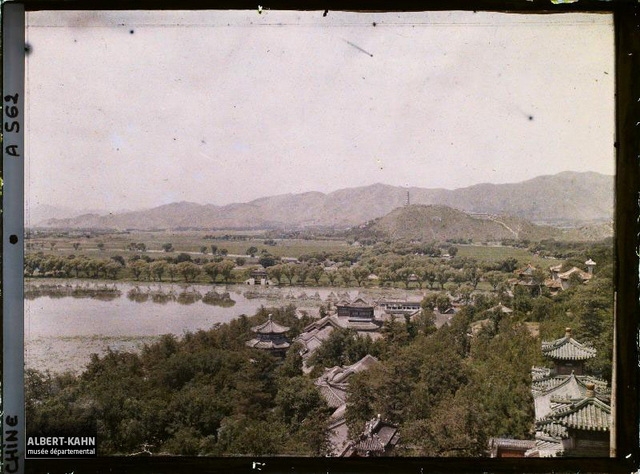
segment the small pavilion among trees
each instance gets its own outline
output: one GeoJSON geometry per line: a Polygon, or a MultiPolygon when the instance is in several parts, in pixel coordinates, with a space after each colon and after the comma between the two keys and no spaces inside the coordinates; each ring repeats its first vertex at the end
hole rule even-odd
{"type": "Polygon", "coordinates": [[[246,342],[246,346],[268,351],[276,355],[283,357],[290,346],[290,342],[286,335],[290,328],[279,324],[274,321],[270,313],[268,319],[265,323],[250,328],[257,336],[246,342]]]}
{"type": "Polygon", "coordinates": [[[569,375],[573,373],[576,375],[584,375],[584,365],[585,361],[596,356],[596,349],[582,344],[572,338],[572,332],[571,328],[566,328],[564,337],[549,342],[545,341],[542,342],[542,355],[554,362],[554,367],[553,371],[555,375],[569,375]]]}

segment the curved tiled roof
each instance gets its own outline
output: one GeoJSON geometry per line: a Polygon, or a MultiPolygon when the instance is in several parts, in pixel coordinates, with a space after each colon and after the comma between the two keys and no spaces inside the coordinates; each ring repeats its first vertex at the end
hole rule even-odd
{"type": "Polygon", "coordinates": [[[499,304],[493,307],[488,309],[487,311],[498,311],[505,314],[513,313],[513,309],[509,308],[501,303],[499,303],[499,304]]]}
{"type": "Polygon", "coordinates": [[[300,334],[302,335],[313,330],[320,330],[326,327],[330,326],[336,328],[341,327],[340,323],[337,317],[329,315],[311,323],[304,328],[304,332],[300,334]]]}
{"type": "Polygon", "coordinates": [[[325,316],[325,317],[308,325],[305,329],[295,340],[304,346],[303,353],[303,358],[307,358],[327,339],[334,329],[341,326],[330,316],[325,316]]]}
{"type": "MultiPolygon", "coordinates": [[[[540,379],[532,382],[532,392],[534,396],[546,394],[555,390],[561,387],[577,381],[576,376],[572,374],[568,376],[559,376],[549,377],[544,379],[540,379]]],[[[577,382],[576,384],[576,390],[577,388],[577,382]]]]}
{"type": "Polygon", "coordinates": [[[371,436],[357,442],[355,446],[355,449],[360,452],[383,452],[385,449],[385,447],[380,440],[376,434],[371,436]]]}
{"type": "Polygon", "coordinates": [[[548,279],[544,281],[544,285],[548,288],[553,289],[562,289],[562,284],[559,280],[548,279]]]}
{"type": "Polygon", "coordinates": [[[357,297],[353,302],[348,299],[342,299],[335,305],[337,306],[353,308],[372,308],[374,305],[370,303],[361,297],[357,297]]]}
{"type": "Polygon", "coordinates": [[[532,382],[531,391],[534,399],[535,415],[536,420],[543,420],[548,419],[554,414],[563,409],[569,404],[575,403],[583,399],[588,396],[595,397],[602,402],[609,403],[611,394],[606,382],[591,376],[577,376],[573,373],[570,375],[557,375],[532,382]],[[588,385],[592,385],[591,390],[588,385]]]}
{"type": "Polygon", "coordinates": [[[543,355],[552,359],[561,360],[586,360],[596,356],[596,349],[582,344],[572,338],[570,330],[568,330],[564,337],[553,341],[542,341],[542,351],[543,355]]]}
{"type": "Polygon", "coordinates": [[[569,437],[569,435],[566,427],[559,423],[555,421],[551,420],[546,420],[538,424],[538,429],[542,432],[553,438],[561,439],[565,439],[569,437]]]}
{"type": "Polygon", "coordinates": [[[533,397],[544,394],[548,394],[556,389],[574,381],[576,388],[580,391],[579,395],[583,397],[586,396],[587,386],[591,382],[594,386],[598,398],[607,398],[611,392],[606,381],[591,376],[581,375],[576,375],[573,373],[569,375],[559,375],[543,377],[533,377],[532,386],[533,397]]]}
{"type": "Polygon", "coordinates": [[[576,267],[572,267],[571,269],[563,273],[558,274],[558,278],[565,280],[568,280],[572,274],[576,274],[583,280],[588,280],[592,278],[592,275],[576,267]]]}
{"type": "Polygon", "coordinates": [[[500,448],[507,449],[530,449],[534,447],[536,442],[535,440],[514,439],[508,438],[492,438],[490,447],[500,448]]]}
{"type": "Polygon", "coordinates": [[[552,457],[559,456],[564,452],[564,447],[561,441],[557,438],[547,437],[543,434],[538,433],[536,436],[535,447],[525,453],[525,457],[552,457]]]}
{"type": "Polygon", "coordinates": [[[280,325],[272,320],[271,315],[269,315],[269,319],[264,323],[258,326],[252,327],[252,331],[253,331],[259,334],[282,334],[288,331],[291,328],[280,325]]]}
{"type": "Polygon", "coordinates": [[[568,404],[566,406],[556,409],[552,416],[554,420],[568,428],[580,430],[593,431],[609,431],[611,419],[611,410],[609,406],[596,398],[590,397],[582,400],[576,403],[568,404]]]}
{"type": "Polygon", "coordinates": [[[379,325],[373,322],[367,321],[350,321],[347,327],[356,331],[377,331],[380,327],[379,325]]]}
{"type": "Polygon", "coordinates": [[[247,346],[260,349],[286,349],[290,347],[290,344],[284,340],[280,341],[266,340],[256,339],[252,339],[246,342],[247,346]]]}
{"type": "Polygon", "coordinates": [[[380,419],[379,414],[378,417],[371,420],[365,424],[365,429],[359,440],[355,442],[354,449],[360,453],[366,455],[369,453],[379,453],[383,452],[389,447],[393,447],[399,441],[398,430],[396,426],[380,419]]]}
{"type": "Polygon", "coordinates": [[[596,393],[596,397],[602,400],[604,398],[610,398],[611,390],[606,381],[602,379],[593,376],[587,375],[583,375],[581,376],[577,376],[578,381],[581,383],[584,388],[586,394],[587,386],[590,383],[594,384],[594,388],[596,393]]]}
{"type": "Polygon", "coordinates": [[[514,272],[518,275],[529,276],[533,275],[533,274],[536,269],[537,268],[530,264],[527,264],[527,266],[523,268],[517,270],[514,272]]]}
{"type": "Polygon", "coordinates": [[[531,370],[532,379],[535,383],[535,381],[546,379],[545,378],[550,376],[552,370],[546,367],[541,367],[533,366],[531,370]]]}
{"type": "Polygon", "coordinates": [[[377,358],[368,354],[352,365],[340,367],[335,367],[326,369],[323,375],[317,379],[317,383],[326,382],[334,385],[347,382],[349,377],[354,374],[368,369],[375,365],[379,362],[377,358]]]}
{"type": "Polygon", "coordinates": [[[368,369],[378,363],[378,359],[368,354],[357,362],[349,366],[328,368],[315,382],[320,392],[327,402],[329,406],[334,408],[342,406],[346,403],[349,378],[354,374],[368,369]]]}
{"type": "Polygon", "coordinates": [[[334,408],[340,407],[346,403],[346,392],[342,390],[338,389],[327,384],[323,384],[318,386],[320,391],[327,402],[328,406],[334,408]]]}

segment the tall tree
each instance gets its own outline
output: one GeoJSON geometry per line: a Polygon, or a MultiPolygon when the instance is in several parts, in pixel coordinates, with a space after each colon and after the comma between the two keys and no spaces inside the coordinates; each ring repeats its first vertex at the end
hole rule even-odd
{"type": "Polygon", "coordinates": [[[292,285],[293,279],[295,278],[296,274],[296,266],[295,264],[287,263],[289,264],[284,264],[282,267],[282,275],[289,281],[289,285],[292,285]]]}
{"type": "Polygon", "coordinates": [[[225,260],[219,264],[220,272],[221,276],[223,277],[224,281],[228,283],[231,279],[235,266],[234,262],[233,262],[229,260],[225,260]]]}
{"type": "Polygon", "coordinates": [[[276,280],[278,285],[280,285],[283,274],[282,271],[282,265],[278,264],[278,265],[271,266],[267,268],[267,274],[270,279],[274,279],[276,280]]]}
{"type": "Polygon", "coordinates": [[[304,263],[297,266],[296,271],[297,280],[299,284],[304,286],[306,281],[309,276],[310,272],[310,267],[308,264],[304,263]]]}
{"type": "Polygon", "coordinates": [[[189,283],[194,281],[201,272],[201,268],[197,265],[191,262],[185,261],[177,264],[177,270],[184,278],[185,282],[189,283]]]}
{"type": "Polygon", "coordinates": [[[158,260],[150,263],[149,268],[150,272],[154,279],[158,281],[162,281],[162,275],[166,272],[167,268],[167,262],[163,260],[158,260]]]}
{"type": "Polygon", "coordinates": [[[210,279],[211,283],[215,283],[218,275],[220,274],[220,271],[219,264],[214,262],[209,262],[204,265],[203,268],[204,271],[210,279]]]}
{"type": "Polygon", "coordinates": [[[324,270],[322,266],[323,265],[315,264],[311,266],[309,273],[310,278],[315,281],[316,285],[319,285],[320,280],[324,274],[324,270]]]}
{"type": "Polygon", "coordinates": [[[353,278],[353,276],[351,268],[347,267],[341,267],[338,271],[341,278],[346,286],[350,286],[349,285],[353,278]]]}

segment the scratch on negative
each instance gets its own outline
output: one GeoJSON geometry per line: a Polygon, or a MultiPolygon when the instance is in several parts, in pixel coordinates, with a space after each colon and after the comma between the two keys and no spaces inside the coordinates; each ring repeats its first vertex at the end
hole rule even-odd
{"type": "Polygon", "coordinates": [[[366,54],[370,56],[371,57],[373,57],[373,54],[372,54],[355,44],[345,39],[343,39],[344,41],[353,47],[366,54]]]}

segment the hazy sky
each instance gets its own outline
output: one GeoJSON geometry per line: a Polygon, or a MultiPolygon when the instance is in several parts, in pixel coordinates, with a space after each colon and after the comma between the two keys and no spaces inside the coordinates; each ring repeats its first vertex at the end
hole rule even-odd
{"type": "Polygon", "coordinates": [[[27,39],[32,49],[27,58],[27,205],[49,204],[78,209],[133,209],[180,201],[220,204],[243,202],[267,195],[313,191],[325,192],[380,182],[393,185],[455,188],[483,182],[514,182],[567,170],[614,173],[614,56],[612,18],[608,15],[519,15],[472,13],[367,14],[345,13],[252,11],[248,12],[140,12],[134,13],[30,12],[27,17],[27,39]]]}

